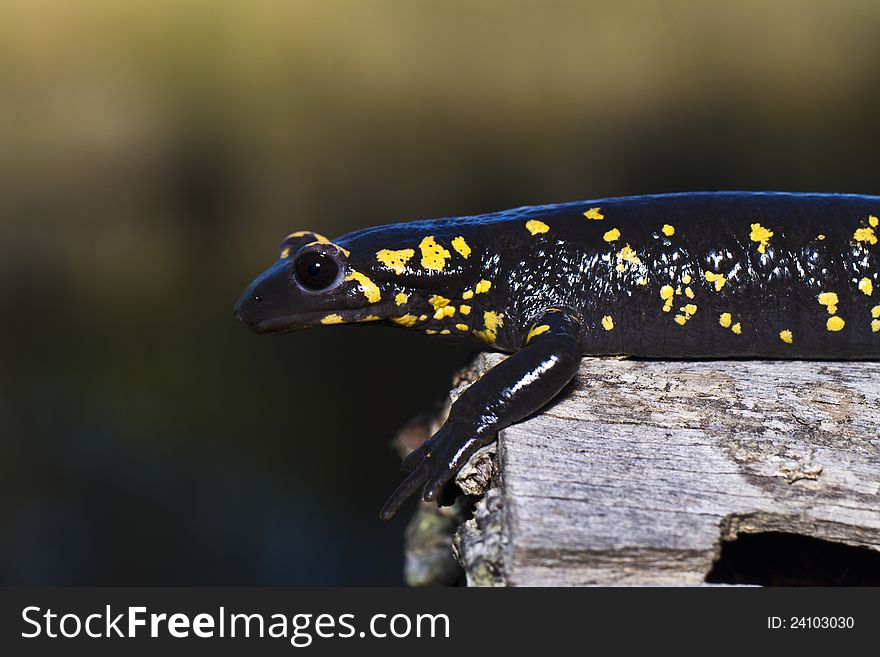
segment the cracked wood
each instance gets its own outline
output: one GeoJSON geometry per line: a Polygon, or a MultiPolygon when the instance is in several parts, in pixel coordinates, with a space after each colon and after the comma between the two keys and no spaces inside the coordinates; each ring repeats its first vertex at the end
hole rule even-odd
{"type": "MultiPolygon", "coordinates": [[[[492,583],[471,573],[471,582],[519,585],[640,584],[701,584],[718,555],[721,543],[743,532],[780,531],[880,550],[880,363],[779,361],[650,361],[586,358],[576,378],[556,403],[537,415],[502,432],[498,452],[501,474],[493,483],[492,510],[499,522],[487,522],[485,504],[460,532],[456,546],[462,561],[473,571],[475,562],[491,558],[492,583]],[[494,556],[474,558],[468,543],[497,546],[494,556]]],[[[504,356],[484,354],[477,365],[484,372],[504,356]]]]}

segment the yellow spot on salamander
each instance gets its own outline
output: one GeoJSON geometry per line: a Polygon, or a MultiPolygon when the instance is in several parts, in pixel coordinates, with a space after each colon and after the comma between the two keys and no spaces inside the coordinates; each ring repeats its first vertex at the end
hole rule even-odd
{"type": "Polygon", "coordinates": [[[665,236],[670,237],[674,235],[676,229],[672,225],[668,224],[664,224],[661,229],[662,232],[665,236]]]}
{"type": "Polygon", "coordinates": [[[410,314],[406,314],[399,317],[394,317],[389,320],[398,325],[410,327],[414,325],[419,319],[415,316],[410,314]]]}
{"type": "Polygon", "coordinates": [[[613,330],[614,326],[614,322],[612,317],[608,315],[602,317],[601,323],[603,328],[607,331],[613,330]]]}
{"type": "Polygon", "coordinates": [[[452,332],[448,329],[444,329],[440,331],[441,336],[442,335],[447,335],[451,333],[452,332]]]}
{"type": "MultiPolygon", "coordinates": [[[[488,292],[492,285],[491,281],[483,279],[476,284],[475,289],[476,294],[488,292]]],[[[464,299],[470,298],[462,295],[464,299]]]]}
{"type": "Polygon", "coordinates": [[[450,299],[437,295],[433,295],[435,296],[430,297],[428,301],[429,303],[435,310],[446,306],[450,303],[450,299]]]}
{"type": "Polygon", "coordinates": [[[545,324],[541,324],[543,325],[534,326],[529,332],[526,339],[526,343],[529,343],[533,338],[546,332],[550,330],[550,326],[545,324]]]}
{"type": "Polygon", "coordinates": [[[619,272],[625,271],[625,263],[629,263],[633,265],[641,265],[641,260],[628,243],[617,253],[616,257],[618,262],[615,269],[619,272]]]}
{"type": "Polygon", "coordinates": [[[286,247],[281,251],[280,255],[280,259],[284,259],[289,257],[290,255],[290,247],[286,247]]]}
{"type": "Polygon", "coordinates": [[[427,236],[420,242],[419,247],[422,255],[421,262],[422,266],[426,269],[440,271],[444,269],[447,259],[451,257],[450,252],[441,245],[436,242],[434,236],[427,236]]]}
{"type": "Polygon", "coordinates": [[[327,325],[339,324],[344,323],[344,318],[337,314],[329,314],[320,320],[322,324],[327,325]]]}
{"type": "Polygon", "coordinates": [[[822,292],[817,297],[819,304],[826,306],[828,313],[831,315],[835,314],[837,310],[837,305],[839,302],[838,295],[833,292],[822,292]]]}
{"type": "Polygon", "coordinates": [[[740,321],[732,325],[732,315],[726,312],[719,315],[719,323],[722,327],[726,328],[730,328],[732,332],[738,335],[741,334],[742,327],[740,321]]]}
{"type": "Polygon", "coordinates": [[[488,343],[494,343],[497,338],[497,329],[503,325],[503,314],[492,311],[484,311],[484,318],[485,330],[473,331],[473,334],[481,338],[488,343]]]}
{"type": "Polygon", "coordinates": [[[750,239],[755,242],[759,243],[758,250],[761,254],[766,253],[766,249],[769,244],[770,237],[773,237],[774,233],[768,229],[764,227],[759,223],[754,223],[750,225],[751,230],[750,235],[750,239]]]}
{"type": "Polygon", "coordinates": [[[618,228],[614,228],[604,233],[603,240],[607,242],[611,242],[615,241],[619,238],[621,234],[618,228]]]}
{"type": "Polygon", "coordinates": [[[418,317],[418,321],[423,321],[427,320],[428,316],[425,314],[423,314],[418,317]]]}
{"type": "Polygon", "coordinates": [[[290,234],[284,239],[299,238],[304,237],[310,235],[314,237],[314,241],[318,243],[324,244],[328,244],[330,243],[329,239],[322,235],[311,231],[304,231],[297,231],[290,234]]]}
{"type": "Polygon", "coordinates": [[[873,245],[878,243],[878,239],[874,232],[873,228],[869,227],[867,228],[858,228],[853,235],[853,239],[858,242],[864,242],[873,245]]]}
{"type": "Polygon", "coordinates": [[[426,329],[425,333],[429,335],[432,335],[437,334],[437,331],[433,329],[426,329]]]}
{"type": "Polygon", "coordinates": [[[833,332],[837,332],[843,329],[845,325],[845,321],[841,318],[837,316],[833,316],[828,318],[826,325],[827,330],[833,332]]]}
{"type": "Polygon", "coordinates": [[[677,324],[684,325],[697,311],[697,306],[694,304],[687,304],[680,308],[681,314],[677,314],[674,318],[677,324]]]}
{"type": "Polygon", "coordinates": [[[871,296],[873,291],[873,284],[870,278],[862,278],[858,284],[858,289],[866,295],[871,296]]]}
{"type": "Polygon", "coordinates": [[[692,277],[689,273],[685,273],[682,277],[682,282],[686,285],[690,284],[692,281],[692,277]]]}
{"type": "Polygon", "coordinates": [[[528,220],[525,225],[526,229],[533,235],[549,232],[549,226],[545,223],[538,220],[528,220]]]}
{"type": "Polygon", "coordinates": [[[601,209],[598,207],[594,207],[584,212],[584,215],[587,219],[599,221],[604,219],[604,215],[601,213],[601,209]]]}
{"type": "Polygon", "coordinates": [[[473,291],[469,289],[466,289],[462,294],[462,299],[467,300],[471,299],[474,295],[473,291]]]}
{"type": "Polygon", "coordinates": [[[357,321],[362,322],[367,322],[378,321],[382,319],[381,317],[374,315],[368,315],[357,321]]]}
{"type": "Polygon", "coordinates": [[[482,339],[488,343],[493,343],[496,341],[497,337],[495,333],[491,331],[487,330],[476,330],[471,332],[476,336],[482,339]]]}
{"type": "Polygon", "coordinates": [[[495,331],[503,325],[503,319],[504,315],[502,313],[498,313],[494,311],[484,311],[484,324],[488,330],[495,331]]]}
{"type": "Polygon", "coordinates": [[[468,324],[458,323],[455,326],[458,330],[463,331],[468,331],[469,329],[468,324]]]}
{"type": "Polygon", "coordinates": [[[431,306],[435,309],[434,318],[438,320],[442,319],[445,317],[452,317],[455,313],[455,309],[453,306],[449,306],[450,302],[450,299],[437,295],[430,297],[428,301],[431,306]]]}
{"type": "Polygon", "coordinates": [[[460,255],[466,259],[468,258],[472,251],[470,247],[463,236],[458,236],[452,240],[451,244],[455,251],[459,253],[460,255]]]}
{"type": "Polygon", "coordinates": [[[871,227],[878,227],[878,224],[880,224],[880,220],[877,216],[870,215],[868,219],[868,221],[871,227]]]}
{"type": "Polygon", "coordinates": [[[871,316],[874,318],[880,318],[880,305],[875,305],[871,310],[871,316]]]}
{"type": "Polygon", "coordinates": [[[726,282],[726,277],[722,274],[717,274],[707,270],[704,273],[705,279],[709,282],[714,284],[716,291],[720,291],[724,286],[726,282]]]}
{"type": "Polygon", "coordinates": [[[825,239],[825,235],[824,234],[820,234],[817,236],[817,240],[822,241],[825,239]]]}
{"type": "Polygon", "coordinates": [[[695,295],[691,287],[689,286],[685,288],[685,294],[689,299],[693,299],[695,295]]]}
{"type": "Polygon", "coordinates": [[[412,249],[392,250],[384,249],[379,251],[375,254],[378,261],[399,275],[404,272],[406,263],[415,255],[415,251],[412,249]]]}
{"type": "Polygon", "coordinates": [[[647,285],[648,281],[646,277],[639,277],[636,282],[638,285],[645,286],[647,285]]]}
{"type": "Polygon", "coordinates": [[[880,332],[880,319],[875,319],[871,321],[871,328],[872,332],[880,332]]]}
{"type": "Polygon", "coordinates": [[[455,315],[456,311],[455,306],[446,306],[437,308],[433,316],[435,320],[440,320],[446,317],[451,317],[455,315]]]}
{"type": "Polygon", "coordinates": [[[464,304],[463,304],[459,306],[459,311],[461,314],[466,316],[470,314],[471,310],[471,306],[464,304]]]}
{"type": "Polygon", "coordinates": [[[784,342],[788,344],[793,344],[793,334],[791,330],[786,329],[779,332],[779,338],[784,342]]]}
{"type": "Polygon", "coordinates": [[[409,298],[409,295],[405,293],[398,293],[395,297],[395,301],[396,305],[400,306],[406,304],[409,298]]]}
{"type": "Polygon", "coordinates": [[[360,284],[362,292],[370,303],[377,303],[381,298],[381,293],[379,288],[368,276],[356,271],[355,270],[344,279],[347,281],[355,280],[360,284]]]}
{"type": "Polygon", "coordinates": [[[661,299],[665,301],[663,308],[663,312],[668,312],[671,310],[673,302],[674,291],[672,287],[668,285],[664,285],[660,290],[660,295],[661,299]]]}

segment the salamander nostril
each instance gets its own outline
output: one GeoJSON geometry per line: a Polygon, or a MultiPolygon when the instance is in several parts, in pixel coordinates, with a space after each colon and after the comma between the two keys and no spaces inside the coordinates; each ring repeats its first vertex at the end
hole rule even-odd
{"type": "Polygon", "coordinates": [[[263,297],[260,295],[254,295],[253,300],[254,303],[260,303],[263,301],[263,297]]]}

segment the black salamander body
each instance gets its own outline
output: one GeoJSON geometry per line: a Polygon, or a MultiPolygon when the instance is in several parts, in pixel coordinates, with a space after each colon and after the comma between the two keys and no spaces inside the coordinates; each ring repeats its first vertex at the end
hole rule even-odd
{"type": "Polygon", "coordinates": [[[541,408],[575,375],[581,355],[624,355],[653,358],[721,358],[880,359],[880,196],[725,192],[642,196],[520,208],[492,214],[379,226],[347,234],[332,242],[314,232],[295,232],[283,242],[279,261],[255,280],[239,301],[236,312],[255,331],[275,334],[314,326],[372,322],[399,326],[448,340],[476,339],[492,349],[515,354],[484,375],[460,397],[440,431],[403,462],[410,474],[381,513],[390,518],[407,497],[423,486],[425,499],[447,502],[455,492],[446,486],[470,455],[495,437],[496,432],[541,408]]]}

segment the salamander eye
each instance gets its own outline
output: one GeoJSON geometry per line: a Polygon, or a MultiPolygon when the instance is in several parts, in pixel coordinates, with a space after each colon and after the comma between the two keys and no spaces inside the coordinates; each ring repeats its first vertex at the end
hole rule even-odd
{"type": "Polygon", "coordinates": [[[294,276],[298,284],[309,291],[315,292],[324,291],[334,286],[339,282],[340,266],[328,255],[318,251],[309,251],[297,257],[293,268],[294,276]]]}

